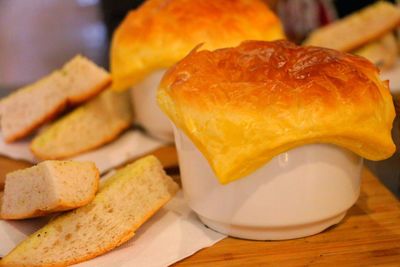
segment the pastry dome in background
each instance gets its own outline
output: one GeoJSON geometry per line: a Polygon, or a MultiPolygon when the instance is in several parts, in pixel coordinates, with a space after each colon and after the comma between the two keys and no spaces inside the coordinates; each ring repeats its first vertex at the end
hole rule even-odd
{"type": "Polygon", "coordinates": [[[387,81],[381,81],[376,67],[368,61],[360,57],[325,48],[297,46],[287,41],[266,42],[262,41],[246,41],[236,47],[212,51],[204,50],[192,52],[168,71],[162,80],[158,93],[158,102],[161,108],[169,117],[192,141],[206,158],[221,183],[227,183],[247,175],[264,165],[278,154],[302,145],[314,143],[327,143],[340,146],[370,160],[381,160],[389,157],[396,151],[391,136],[392,125],[395,115],[394,108],[387,81]]]}
{"type": "Polygon", "coordinates": [[[121,90],[129,88],[155,70],[169,67],[185,56],[196,46],[203,42],[203,48],[213,50],[219,48],[236,46],[244,40],[274,40],[284,38],[284,34],[280,21],[265,3],[259,0],[203,0],[199,1],[187,0],[149,0],[137,9],[130,12],[115,32],[111,43],[111,71],[113,79],[113,88],[121,90]]]}

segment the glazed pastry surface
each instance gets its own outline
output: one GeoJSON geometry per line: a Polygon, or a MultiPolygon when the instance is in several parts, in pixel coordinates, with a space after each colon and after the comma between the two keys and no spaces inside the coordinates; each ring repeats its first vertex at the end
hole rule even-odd
{"type": "Polygon", "coordinates": [[[113,88],[121,90],[126,89],[143,79],[147,75],[155,70],[169,67],[185,56],[196,46],[202,43],[204,48],[213,50],[219,48],[237,46],[242,40],[270,40],[283,39],[284,35],[280,21],[268,7],[261,0],[203,0],[199,1],[187,0],[148,0],[136,10],[130,12],[115,32],[113,38],[111,48],[111,71],[113,79],[113,88]]]}
{"type": "Polygon", "coordinates": [[[224,184],[245,176],[249,174],[265,164],[275,156],[292,148],[311,143],[326,143],[338,145],[370,160],[381,160],[389,157],[396,151],[391,136],[391,130],[395,113],[387,81],[380,81],[376,67],[368,61],[360,57],[328,49],[315,47],[300,47],[285,41],[266,42],[260,41],[248,41],[235,48],[220,49],[215,51],[194,51],[169,70],[163,78],[158,93],[158,102],[161,108],[171,119],[194,143],[209,162],[220,182],[224,184]]]}

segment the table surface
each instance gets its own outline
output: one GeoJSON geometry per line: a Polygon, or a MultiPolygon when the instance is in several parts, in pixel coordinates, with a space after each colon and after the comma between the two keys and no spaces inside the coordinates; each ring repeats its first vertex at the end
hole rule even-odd
{"type": "MultiPolygon", "coordinates": [[[[206,248],[173,265],[176,266],[290,266],[330,266],[334,265],[343,266],[400,266],[400,203],[366,167],[362,174],[362,184],[360,197],[355,205],[350,209],[342,222],[319,234],[305,238],[285,241],[251,241],[232,238],[227,238],[210,247],[206,248]]],[[[168,171],[174,173],[178,169],[174,168],[177,162],[176,152],[173,147],[168,147],[157,150],[153,153],[159,158],[168,171]]],[[[29,163],[8,159],[0,156],[0,181],[7,172],[29,166],[29,163]]]]}

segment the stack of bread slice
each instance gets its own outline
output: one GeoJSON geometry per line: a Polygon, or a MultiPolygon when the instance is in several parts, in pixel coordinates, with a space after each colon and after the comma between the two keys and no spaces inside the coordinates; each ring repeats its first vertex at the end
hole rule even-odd
{"type": "Polygon", "coordinates": [[[128,92],[115,92],[108,89],[92,100],[91,100],[55,122],[38,134],[33,140],[31,144],[31,150],[37,158],[46,159],[61,159],[73,156],[100,146],[114,139],[124,130],[132,124],[132,110],[130,104],[128,92]]]}
{"type": "MultiPolygon", "coordinates": [[[[34,233],[21,243],[0,261],[0,266],[66,266],[96,257],[122,244],[134,236],[136,230],[158,210],[173,197],[179,188],[177,184],[170,177],[166,175],[160,162],[153,156],[148,156],[128,165],[118,171],[101,185],[98,193],[90,203],[77,209],[65,213],[50,221],[46,226],[34,233]]],[[[65,178],[69,178],[80,173],[89,171],[82,169],[78,171],[73,169],[64,171],[65,178]]],[[[7,180],[4,199],[6,202],[9,196],[7,180]]],[[[43,186],[54,189],[54,185],[44,182],[43,186]]],[[[18,171],[20,176],[24,176],[29,180],[22,171],[18,171]]],[[[47,200],[43,199],[39,201],[42,205],[47,200]]],[[[17,196],[21,192],[14,192],[17,196]]],[[[39,198],[39,194],[32,197],[39,198]]],[[[64,175],[60,171],[58,175],[64,175]]],[[[53,201],[49,201],[49,207],[53,201]]],[[[50,172],[46,175],[55,174],[50,172]]],[[[33,174],[32,169],[29,174],[33,174]]]]}
{"type": "Polygon", "coordinates": [[[310,45],[326,47],[345,52],[351,52],[365,57],[373,62],[382,69],[387,69],[393,66],[395,62],[399,51],[393,32],[400,24],[400,9],[394,5],[385,1],[376,1],[378,2],[369,6],[342,19],[336,21],[311,33],[304,43],[306,45],[310,45]]]}
{"type": "Polygon", "coordinates": [[[49,122],[41,131],[37,131],[36,136],[31,144],[31,150],[41,160],[56,159],[64,159],[91,150],[115,139],[127,128],[131,125],[133,116],[128,92],[117,93],[107,89],[111,82],[111,77],[108,72],[83,56],[78,55],[65,64],[61,69],[57,70],[36,82],[20,89],[6,97],[0,100],[0,118],[1,134],[6,142],[15,142],[33,133],[45,123],[49,122]],[[50,123],[69,106],[75,106],[83,104],[54,122],[50,123]]]}
{"type": "Polygon", "coordinates": [[[1,128],[3,137],[8,143],[22,138],[30,134],[35,130],[46,122],[54,117],[65,109],[69,105],[76,105],[89,99],[103,90],[111,81],[110,75],[103,69],[99,67],[84,57],[78,55],[68,62],[60,69],[41,79],[33,84],[20,89],[3,99],[0,104],[1,128]]]}

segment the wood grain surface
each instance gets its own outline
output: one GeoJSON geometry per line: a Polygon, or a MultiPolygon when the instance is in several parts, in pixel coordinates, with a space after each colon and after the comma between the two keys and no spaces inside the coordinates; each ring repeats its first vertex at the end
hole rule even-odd
{"type": "MultiPolygon", "coordinates": [[[[349,211],[341,223],[328,229],[322,233],[310,237],[284,241],[251,241],[232,238],[226,238],[213,246],[202,250],[187,258],[173,265],[174,266],[260,266],[400,266],[400,203],[380,182],[369,170],[364,169],[362,175],[362,185],[360,197],[357,202],[349,211]]],[[[172,147],[166,147],[153,152],[168,170],[173,170],[177,163],[176,150],[172,147]]],[[[0,177],[4,177],[6,172],[28,166],[28,163],[0,157],[0,177]]]]}
{"type": "Polygon", "coordinates": [[[370,171],[364,169],[362,176],[362,186],[360,198],[357,202],[349,211],[341,223],[328,229],[322,233],[310,237],[284,241],[272,241],[262,242],[242,240],[231,238],[226,238],[210,248],[205,249],[173,266],[302,266],[400,266],[400,206],[398,201],[379,181],[370,171]]]}

